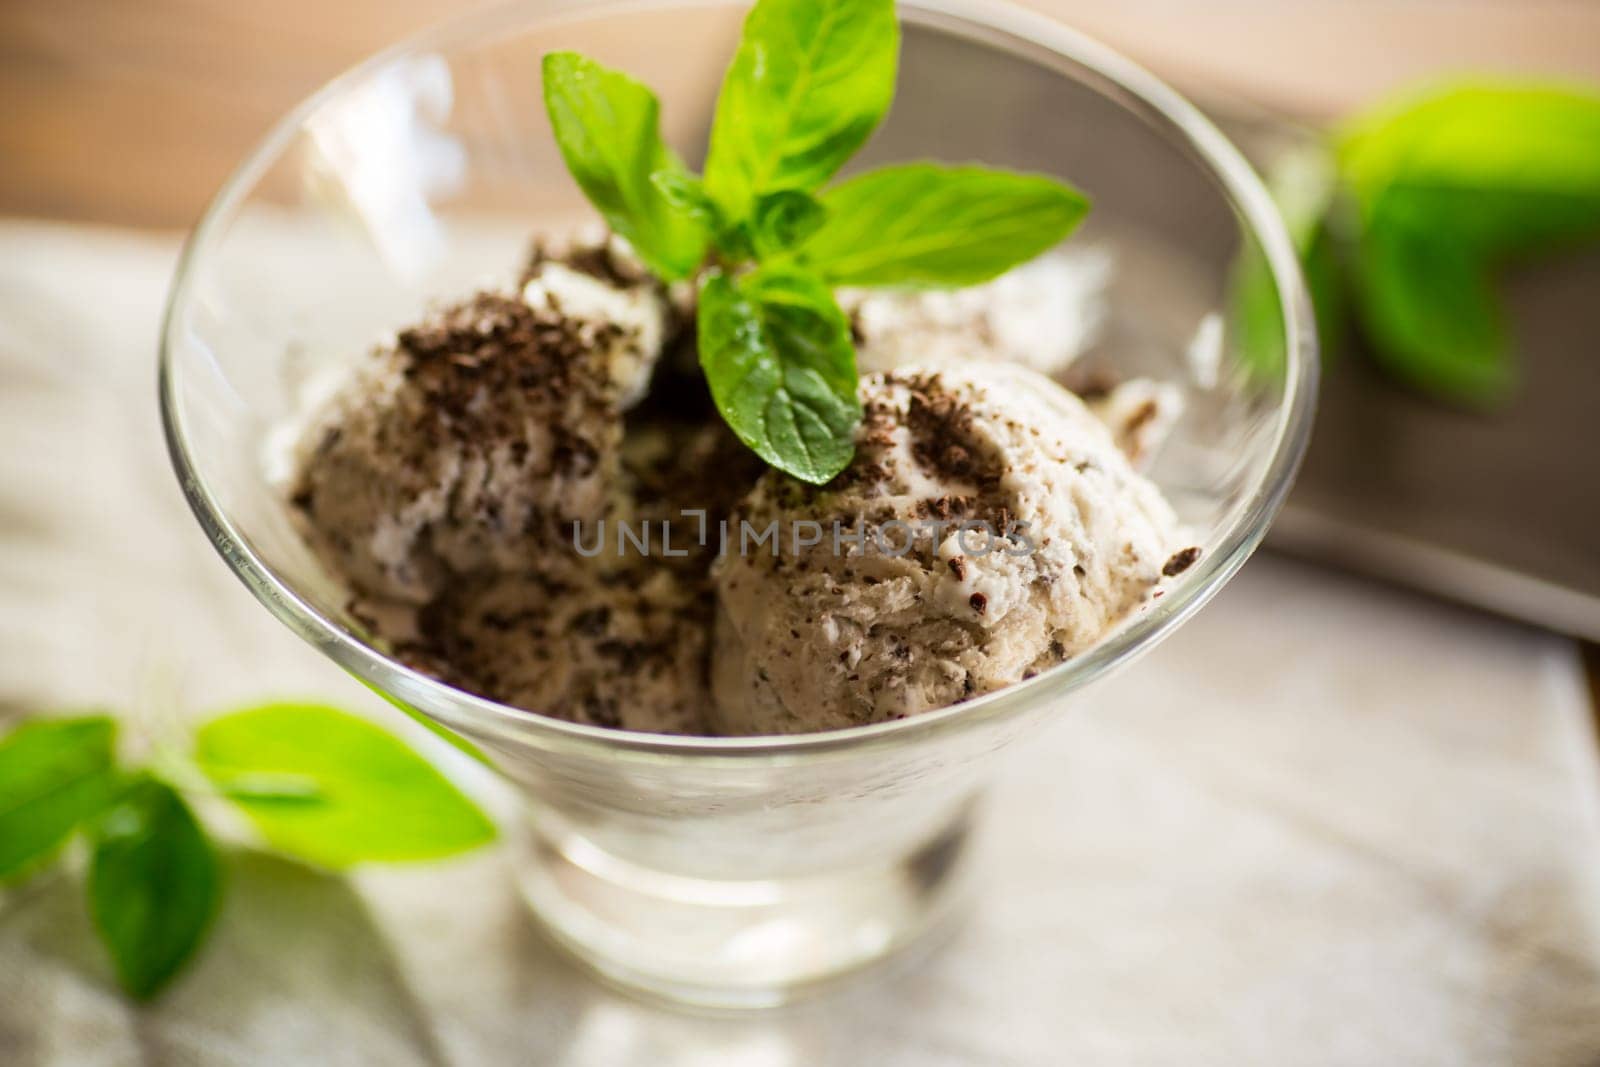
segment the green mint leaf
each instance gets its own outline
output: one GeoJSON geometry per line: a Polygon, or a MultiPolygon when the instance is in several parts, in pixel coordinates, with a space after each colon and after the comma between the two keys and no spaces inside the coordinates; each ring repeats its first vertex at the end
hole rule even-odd
{"type": "Polygon", "coordinates": [[[1347,333],[1346,320],[1349,313],[1344,269],[1336,249],[1335,239],[1329,225],[1321,224],[1312,231],[1301,251],[1301,262],[1315,317],[1321,358],[1331,359],[1341,348],[1347,333]]]}
{"type": "Polygon", "coordinates": [[[757,258],[753,223],[746,221],[727,226],[719,232],[716,239],[718,248],[724,257],[731,263],[740,263],[757,258]]]}
{"type": "Polygon", "coordinates": [[[801,248],[802,259],[833,285],[958,287],[987,281],[1056,245],[1081,222],[1090,205],[1082,194],[1053,178],[974,167],[915,163],[872,171],[831,188],[821,197],[828,219],[801,248]]]}
{"type": "Polygon", "coordinates": [[[1515,383],[1502,316],[1486,265],[1473,247],[1433,228],[1429,219],[1405,215],[1403,203],[1379,204],[1360,239],[1354,293],[1357,312],[1378,361],[1388,372],[1416,387],[1461,402],[1481,405],[1497,400],[1515,383]]]}
{"type": "Polygon", "coordinates": [[[482,812],[429,763],[395,737],[362,719],[319,705],[275,704],[237,712],[206,723],[196,734],[196,762],[219,787],[243,774],[290,775],[311,782],[317,799],[231,798],[272,847],[322,867],[341,868],[357,863],[421,861],[452,855],[484,844],[495,837],[494,826],[482,812]]]}
{"type": "Polygon", "coordinates": [[[105,809],[112,799],[116,784],[114,761],[115,724],[103,716],[27,722],[10,733],[0,745],[0,879],[15,878],[30,872],[48,858],[80,825],[105,809]]]}
{"type": "Polygon", "coordinates": [[[714,233],[721,225],[719,212],[705,189],[704,183],[696,176],[682,167],[657,170],[650,175],[651,182],[662,196],[676,211],[695,218],[714,233]]]}
{"type": "Polygon", "coordinates": [[[893,96],[900,34],[892,0],[759,0],[745,20],[741,42],[725,77],[717,105],[706,170],[707,189],[732,221],[750,218],[756,196],[782,189],[814,190],[822,185],[862,146],[888,110],[893,96]]]}
{"type": "Polygon", "coordinates": [[[698,316],[700,358],[714,399],[725,420],[742,441],[772,465],[812,484],[824,484],[847,466],[854,454],[853,432],[860,415],[855,358],[848,321],[823,281],[795,271],[765,270],[733,280],[721,273],[711,276],[702,290],[698,316]]]}
{"type": "Polygon", "coordinates": [[[755,249],[762,258],[775,257],[794,248],[816,232],[823,224],[827,216],[827,209],[811,195],[798,190],[784,190],[776,193],[766,194],[756,200],[751,230],[755,249]]]}
{"type": "Polygon", "coordinates": [[[1496,266],[1510,257],[1538,253],[1600,236],[1600,95],[1592,91],[1535,85],[1486,83],[1450,86],[1385,107],[1348,125],[1338,143],[1339,172],[1357,206],[1354,263],[1356,309],[1376,357],[1387,370],[1418,388],[1461,402],[1483,405],[1501,398],[1514,383],[1515,374],[1493,281],[1496,266]]]}
{"type": "Polygon", "coordinates": [[[216,912],[221,893],[221,873],[215,853],[191,810],[169,785],[143,777],[124,790],[97,826],[88,883],[89,907],[100,938],[109,950],[119,981],[128,993],[140,999],[150,998],[171,980],[199,947],[216,912]]]}
{"type": "Polygon", "coordinates": [[[1340,168],[1370,218],[1378,203],[1405,197],[1408,217],[1428,216],[1427,226],[1450,231],[1451,242],[1466,243],[1490,256],[1534,252],[1600,235],[1600,92],[1538,85],[1483,83],[1451,86],[1383,108],[1347,126],[1339,143],[1340,168]]]}
{"type": "Polygon", "coordinates": [[[755,258],[756,249],[752,236],[752,226],[749,222],[727,223],[721,209],[709,196],[702,181],[688,172],[659,171],[652,175],[652,181],[675,208],[702,221],[712,235],[712,242],[723,256],[736,262],[755,258]]]}
{"type": "Polygon", "coordinates": [[[703,259],[709,240],[708,230],[698,218],[675,209],[651,176],[663,172],[683,172],[683,165],[660,138],[658,100],[647,87],[574,52],[557,52],[543,57],[543,81],[546,106],[564,161],[582,189],[613,230],[627,239],[646,264],[663,279],[682,279],[693,273],[703,259]]]}

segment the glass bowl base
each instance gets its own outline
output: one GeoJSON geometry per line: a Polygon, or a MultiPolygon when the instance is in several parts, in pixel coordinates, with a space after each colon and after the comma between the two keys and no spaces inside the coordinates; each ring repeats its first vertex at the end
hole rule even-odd
{"type": "Polygon", "coordinates": [[[951,925],[968,897],[970,816],[965,813],[931,840],[889,863],[801,877],[742,881],[708,880],[649,870],[609,854],[547,816],[532,816],[516,850],[517,877],[521,892],[550,937],[598,977],[633,994],[703,1009],[736,1010],[774,1007],[823,992],[844,977],[933,940],[931,933],[951,925]]]}

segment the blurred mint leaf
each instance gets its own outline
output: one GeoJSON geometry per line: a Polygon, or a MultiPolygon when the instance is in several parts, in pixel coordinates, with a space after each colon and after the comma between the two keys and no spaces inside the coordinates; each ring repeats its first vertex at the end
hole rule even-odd
{"type": "Polygon", "coordinates": [[[710,198],[700,178],[681,167],[656,170],[650,176],[651,183],[674,209],[699,221],[713,233],[720,227],[720,214],[715,204],[710,198]]]}
{"type": "Polygon", "coordinates": [[[1377,358],[1386,369],[1415,387],[1460,402],[1482,405],[1496,401],[1512,387],[1516,376],[1494,279],[1496,267],[1514,257],[1537,254],[1600,236],[1600,94],[1586,90],[1534,85],[1476,83],[1448,87],[1384,107],[1348,125],[1338,143],[1340,174],[1357,204],[1359,215],[1353,258],[1355,308],[1377,358]]]}
{"type": "Polygon", "coordinates": [[[1328,224],[1322,223],[1314,229],[1301,249],[1301,262],[1313,306],[1321,356],[1325,360],[1333,358],[1345,342],[1349,300],[1345,291],[1344,268],[1339,257],[1333,232],[1328,224]]]}
{"type": "Polygon", "coordinates": [[[987,281],[1055,246],[1077,226],[1089,209],[1088,199],[1067,185],[1047,177],[975,167],[914,163],[871,171],[828,190],[821,198],[828,215],[824,224],[799,248],[802,259],[832,285],[958,287],[987,281]]]}
{"type": "Polygon", "coordinates": [[[1359,315],[1378,362],[1389,372],[1409,384],[1461,402],[1482,404],[1502,396],[1514,381],[1501,312],[1487,265],[1467,240],[1453,240],[1434,229],[1428,220],[1406,215],[1401,204],[1379,205],[1359,244],[1355,290],[1359,315]]]}
{"type": "Polygon", "coordinates": [[[113,798],[117,777],[114,764],[115,724],[107,717],[95,716],[27,722],[15,729],[0,744],[0,880],[27,874],[47,858],[82,824],[102,811],[113,798]]]}
{"type": "Polygon", "coordinates": [[[827,180],[862,146],[888,110],[894,92],[900,33],[892,0],[759,0],[745,20],[742,39],[721,87],[706,166],[706,187],[731,221],[749,219],[757,196],[784,189],[814,190],[827,180]]]}
{"type": "Polygon", "coordinates": [[[848,321],[825,283],[814,277],[794,271],[762,271],[735,279],[719,273],[708,279],[701,294],[698,322],[701,363],[718,407],[737,436],[770,464],[812,484],[824,484],[848,465],[854,453],[853,432],[860,415],[855,357],[848,321]]]}
{"type": "Polygon", "coordinates": [[[813,196],[798,190],[785,190],[762,196],[756,201],[751,229],[755,251],[762,258],[777,257],[799,244],[823,225],[828,212],[813,196]]]}
{"type": "Polygon", "coordinates": [[[706,253],[710,233],[701,220],[674,207],[651,176],[661,173],[688,173],[662,140],[659,131],[659,101],[649,89],[630,78],[573,52],[556,52],[543,57],[544,100],[563,158],[577,182],[614,231],[626,238],[651,270],[666,279],[683,279],[695,271],[706,253]]]}
{"type": "Polygon", "coordinates": [[[488,818],[437,770],[398,739],[362,719],[323,705],[274,704],[233,713],[204,724],[196,735],[196,762],[219,787],[241,775],[290,775],[315,783],[316,800],[232,797],[268,843],[280,851],[324,867],[341,868],[363,862],[397,862],[435,859],[468,850],[493,840],[496,831],[488,818]]]}
{"type": "Polygon", "coordinates": [[[124,791],[96,827],[88,884],[89,905],[97,932],[109,951],[120,983],[129,994],[142,999],[152,997],[173,977],[201,944],[221,898],[221,873],[214,851],[191,811],[174,789],[151,778],[140,778],[124,791]]]}
{"type": "Polygon", "coordinates": [[[1583,89],[1521,84],[1468,83],[1401,100],[1348,124],[1339,140],[1340,171],[1361,202],[1370,228],[1379,204],[1404,199],[1404,214],[1447,232],[1447,240],[1493,255],[1538,251],[1600,233],[1600,93],[1583,89]]]}

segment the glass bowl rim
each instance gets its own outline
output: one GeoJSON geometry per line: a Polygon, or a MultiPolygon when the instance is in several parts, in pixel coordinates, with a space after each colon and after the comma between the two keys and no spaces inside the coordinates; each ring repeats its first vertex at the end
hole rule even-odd
{"type": "Polygon", "coordinates": [[[1177,135],[1205,166],[1262,250],[1278,291],[1285,334],[1284,400],[1275,412],[1270,461],[1235,520],[1220,531],[1214,546],[1168,595],[1077,657],[1029,680],[951,706],[893,721],[805,734],[726,737],[640,733],[574,723],[481,698],[422,674],[364,643],[308,603],[256,553],[203,481],[188,449],[174,359],[181,319],[196,271],[231,215],[315,111],[346,88],[402,56],[485,40],[567,20],[626,15],[671,8],[736,6],[744,0],[515,0],[444,21],[358,62],[301,101],[276,123],[222,185],[186,242],[178,261],[161,328],[159,391],[164,437],[186,499],[216,551],[265,607],[298,634],[376,691],[450,729],[480,736],[485,733],[593,755],[712,760],[762,758],[777,761],[929,738],[1066,696],[1152,648],[1209,601],[1256,550],[1289,491],[1309,440],[1319,368],[1311,307],[1296,252],[1268,191],[1235,146],[1185,98],[1134,62],[1061,22],[1003,0],[900,0],[900,19],[972,37],[1009,38],[1091,71],[1150,113],[1166,136],[1177,135]]]}

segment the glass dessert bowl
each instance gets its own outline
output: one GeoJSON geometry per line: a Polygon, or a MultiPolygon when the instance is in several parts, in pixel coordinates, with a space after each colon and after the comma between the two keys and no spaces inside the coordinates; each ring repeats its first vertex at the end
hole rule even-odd
{"type": "Polygon", "coordinates": [[[285,491],[284,446],[317,383],[437,301],[458,298],[524,260],[530,234],[564,231],[589,215],[556,150],[537,91],[541,55],[572,48],[627,71],[658,90],[667,140],[693,162],[743,10],[728,2],[608,5],[530,0],[446,26],[359,66],[291,113],[225,187],[190,242],[175,284],[163,337],[161,400],[171,452],[190,503],[218,550],[260,600],[291,628],[388,699],[466,742],[522,791],[528,802],[518,870],[526,897],[552,936],[604,977],[675,1000],[722,1007],[779,1004],[910,944],[954,913],[972,880],[967,845],[973,810],[997,751],[1072,701],[1087,709],[1095,680],[1152,647],[1213,595],[1255,549],[1288,489],[1309,431],[1316,373],[1310,314],[1292,249],[1266,194],[1240,157],[1191,106],[1137,68],[1052,22],[992,3],[933,1],[902,4],[903,43],[896,105],[854,168],[907,159],[969,161],[1059,176],[1089,193],[1095,208],[1073,241],[1108,267],[1104,281],[1044,293],[1099,320],[1083,364],[1119,378],[1149,377],[1182,389],[1185,409],[1148,469],[1201,550],[1179,577],[1087,651],[1012,687],[896,721],[790,736],[710,737],[636,733],[564,721],[496,703],[444,684],[387,655],[303,538],[285,491]],[[1237,329],[1241,264],[1249,265],[1270,326],[1237,329]]]}

